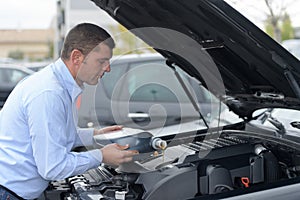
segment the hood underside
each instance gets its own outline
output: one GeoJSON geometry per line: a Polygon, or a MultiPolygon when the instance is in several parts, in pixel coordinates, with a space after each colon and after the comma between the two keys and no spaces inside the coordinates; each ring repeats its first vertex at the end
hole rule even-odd
{"type": "Polygon", "coordinates": [[[281,46],[225,2],[221,0],[125,0],[91,0],[98,6],[160,53],[166,58],[169,65],[177,65],[196,78],[213,93],[220,98],[237,114],[241,117],[250,119],[253,111],[260,108],[271,107],[282,107],[300,109],[300,89],[298,84],[300,80],[300,62],[281,46]],[[170,29],[191,39],[194,42],[181,42],[183,37],[177,35],[169,36],[170,29]],[[220,76],[218,77],[213,69],[215,66],[220,76]],[[213,81],[221,78],[222,84],[213,81]],[[169,47],[178,49],[172,52],[169,47]],[[182,53],[187,56],[178,55],[178,51],[182,53]],[[218,87],[209,87],[213,85],[218,87]]]}

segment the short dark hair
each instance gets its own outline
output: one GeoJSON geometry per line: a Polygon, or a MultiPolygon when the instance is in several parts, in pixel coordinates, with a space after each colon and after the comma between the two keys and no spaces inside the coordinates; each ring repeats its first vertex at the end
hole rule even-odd
{"type": "Polygon", "coordinates": [[[102,28],[94,24],[86,23],[82,23],[75,26],[75,27],[70,30],[65,39],[61,54],[61,58],[67,60],[69,59],[71,52],[75,49],[76,49],[80,50],[83,54],[85,56],[90,52],[98,45],[102,42],[108,46],[112,49],[116,46],[115,45],[114,41],[108,32],[106,31],[102,28]]]}

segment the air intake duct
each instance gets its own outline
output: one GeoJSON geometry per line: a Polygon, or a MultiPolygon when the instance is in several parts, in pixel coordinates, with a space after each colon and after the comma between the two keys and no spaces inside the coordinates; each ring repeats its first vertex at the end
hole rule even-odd
{"type": "Polygon", "coordinates": [[[262,156],[264,161],[264,174],[265,182],[268,183],[273,182],[280,179],[280,169],[277,158],[276,158],[274,154],[261,145],[256,145],[255,149],[255,153],[258,155],[262,156]]]}

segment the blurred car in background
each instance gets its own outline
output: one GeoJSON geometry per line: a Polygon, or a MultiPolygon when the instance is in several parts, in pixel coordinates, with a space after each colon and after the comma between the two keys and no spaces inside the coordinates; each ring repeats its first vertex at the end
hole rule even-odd
{"type": "Polygon", "coordinates": [[[284,47],[296,57],[299,59],[300,59],[300,39],[288,39],[290,40],[285,40],[282,42],[282,46],[284,47]]]}
{"type": "Polygon", "coordinates": [[[4,63],[9,64],[17,62],[15,59],[7,57],[1,57],[0,59],[0,63],[4,63]]]}
{"type": "Polygon", "coordinates": [[[17,84],[17,83],[25,77],[33,73],[34,73],[34,71],[18,65],[8,64],[2,64],[1,62],[0,67],[0,109],[2,108],[6,100],[13,89],[17,84]]]}
{"type": "Polygon", "coordinates": [[[49,65],[51,61],[42,61],[40,62],[33,62],[25,63],[24,66],[29,69],[36,72],[42,69],[48,65],[48,63],[49,65]]]}
{"type": "MultiPolygon", "coordinates": [[[[113,58],[111,65],[111,72],[104,75],[97,86],[92,86],[86,85],[81,98],[79,113],[79,127],[105,126],[117,124],[121,124],[127,127],[136,128],[141,128],[145,130],[184,122],[199,119],[199,114],[192,105],[191,101],[178,80],[174,74],[174,70],[167,66],[163,57],[158,54],[147,54],[143,55],[126,55],[113,58]]],[[[178,72],[186,84],[194,99],[200,107],[201,114],[207,118],[211,116],[212,99],[212,95],[208,93],[201,83],[187,74],[178,67],[178,72]]]]}

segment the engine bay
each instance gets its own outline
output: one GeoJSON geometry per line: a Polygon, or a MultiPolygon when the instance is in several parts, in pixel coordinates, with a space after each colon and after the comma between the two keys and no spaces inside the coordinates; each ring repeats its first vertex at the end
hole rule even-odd
{"type": "Polygon", "coordinates": [[[192,199],[192,198],[218,194],[228,194],[230,197],[230,191],[235,191],[244,192],[253,188],[258,191],[270,183],[296,178],[299,174],[300,168],[297,163],[300,163],[299,157],[300,155],[291,145],[283,145],[283,143],[250,136],[244,137],[242,131],[234,132],[228,131],[224,131],[217,139],[215,134],[202,136],[193,141],[185,142],[168,147],[165,151],[158,151],[141,154],[133,162],[116,167],[102,165],[97,168],[92,169],[81,175],[71,177],[64,180],[51,182],[44,194],[46,199],[59,199],[70,200],[81,199],[85,200],[104,199],[131,199],[129,200],[142,199],[152,200],[161,199],[192,199]]]}

